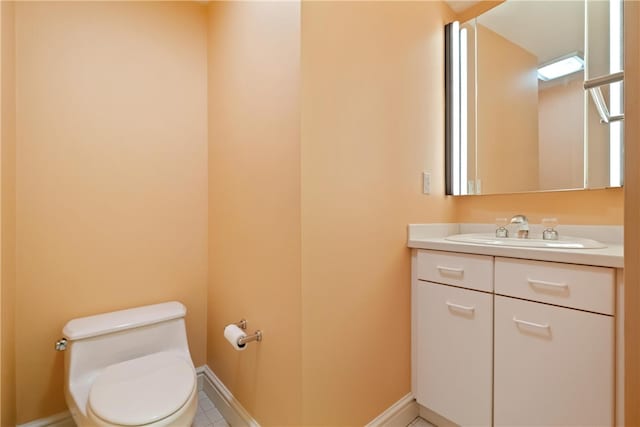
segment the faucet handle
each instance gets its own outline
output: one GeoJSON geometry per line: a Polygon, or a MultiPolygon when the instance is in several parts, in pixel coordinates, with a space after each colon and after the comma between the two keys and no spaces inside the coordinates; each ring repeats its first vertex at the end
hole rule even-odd
{"type": "Polygon", "coordinates": [[[508,237],[508,229],[505,227],[509,224],[509,220],[506,218],[496,218],[495,221],[496,229],[495,233],[496,237],[500,238],[504,238],[508,237]]]}
{"type": "Polygon", "coordinates": [[[558,232],[554,229],[558,224],[557,218],[543,218],[541,222],[544,228],[544,230],[542,234],[543,240],[558,240],[559,238],[558,232]]]}

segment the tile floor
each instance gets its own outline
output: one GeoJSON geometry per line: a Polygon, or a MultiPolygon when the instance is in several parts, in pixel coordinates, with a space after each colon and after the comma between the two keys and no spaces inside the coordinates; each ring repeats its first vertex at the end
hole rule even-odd
{"type": "Polygon", "coordinates": [[[198,398],[198,407],[196,416],[191,427],[230,427],[222,415],[203,391],[199,391],[198,398]]]}
{"type": "Polygon", "coordinates": [[[427,421],[420,417],[418,417],[412,421],[407,427],[434,427],[433,425],[427,422],[427,421]]]}

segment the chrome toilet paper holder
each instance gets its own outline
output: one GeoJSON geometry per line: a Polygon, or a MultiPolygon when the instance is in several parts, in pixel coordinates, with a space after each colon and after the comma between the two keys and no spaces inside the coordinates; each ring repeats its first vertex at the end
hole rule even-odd
{"type": "Polygon", "coordinates": [[[253,334],[238,339],[238,344],[239,346],[243,346],[248,343],[254,341],[258,341],[258,342],[262,341],[262,331],[258,330],[253,334]]]}
{"type": "Polygon", "coordinates": [[[248,329],[247,328],[247,321],[245,319],[241,319],[239,322],[235,323],[235,325],[244,330],[248,329]]]}
{"type": "MultiPolygon", "coordinates": [[[[258,342],[262,341],[263,335],[262,330],[257,330],[254,334],[244,337],[238,338],[237,344],[240,346],[243,346],[250,342],[256,341],[258,342]]],[[[234,324],[245,331],[247,328],[247,321],[244,319],[242,319],[238,322],[234,324]]]]}

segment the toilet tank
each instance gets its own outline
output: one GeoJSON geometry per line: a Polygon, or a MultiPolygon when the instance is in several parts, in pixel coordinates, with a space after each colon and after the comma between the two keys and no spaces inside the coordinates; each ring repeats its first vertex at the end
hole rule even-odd
{"type": "Polygon", "coordinates": [[[184,358],[193,366],[189,352],[184,319],[186,312],[185,306],[177,301],[112,312],[70,320],[64,327],[63,334],[68,342],[65,358],[66,391],[83,398],[96,377],[104,368],[110,365],[154,353],[166,351],[173,352],[184,358]]]}

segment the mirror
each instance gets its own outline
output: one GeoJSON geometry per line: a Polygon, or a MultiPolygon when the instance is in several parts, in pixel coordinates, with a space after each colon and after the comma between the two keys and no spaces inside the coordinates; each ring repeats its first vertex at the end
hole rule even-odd
{"type": "Polygon", "coordinates": [[[622,118],[622,8],[623,0],[542,1],[508,0],[472,20],[461,24],[455,22],[446,26],[446,191],[451,195],[488,194],[613,187],[622,186],[622,118]]]}

